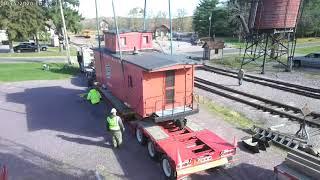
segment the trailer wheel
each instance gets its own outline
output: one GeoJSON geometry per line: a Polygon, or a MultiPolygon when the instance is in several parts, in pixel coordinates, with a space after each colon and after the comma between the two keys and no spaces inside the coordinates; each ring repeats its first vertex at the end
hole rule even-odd
{"type": "Polygon", "coordinates": [[[147,140],[141,129],[142,128],[137,127],[136,130],[136,138],[139,144],[144,145],[147,143],[147,140]]]}
{"type": "Polygon", "coordinates": [[[161,166],[164,174],[167,179],[175,179],[176,177],[176,172],[175,170],[170,163],[170,162],[167,156],[164,155],[162,158],[161,162],[161,166]]]}
{"type": "Polygon", "coordinates": [[[157,160],[155,161],[159,160],[159,153],[155,148],[154,143],[150,140],[149,140],[147,145],[148,151],[149,156],[154,160],[157,160]]]}

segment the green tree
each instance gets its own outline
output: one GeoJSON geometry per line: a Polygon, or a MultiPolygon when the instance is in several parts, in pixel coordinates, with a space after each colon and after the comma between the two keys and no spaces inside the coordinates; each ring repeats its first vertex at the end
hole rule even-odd
{"type": "Polygon", "coordinates": [[[316,37],[320,35],[320,10],[319,12],[320,6],[320,0],[305,0],[303,5],[302,8],[302,14],[300,20],[298,24],[297,33],[298,36],[303,37],[307,36],[308,37],[312,36],[316,37]]]}
{"type": "MultiPolygon", "coordinates": [[[[218,4],[218,0],[200,0],[200,2],[196,9],[194,13],[193,22],[193,26],[194,30],[200,37],[204,37],[209,35],[210,17],[212,13],[215,9],[217,4],[218,4]]],[[[211,27],[211,35],[213,34],[213,30],[211,27]]]]}
{"type": "Polygon", "coordinates": [[[133,30],[137,30],[142,29],[142,24],[143,12],[144,12],[142,8],[138,7],[136,7],[130,10],[128,16],[129,14],[130,19],[129,20],[129,29],[133,30]]]}
{"type": "Polygon", "coordinates": [[[10,1],[4,0],[0,0],[1,5],[0,8],[0,29],[5,29],[7,32],[9,40],[10,51],[13,52],[13,41],[26,40],[30,39],[32,37],[38,37],[39,32],[44,29],[44,22],[43,13],[42,9],[38,5],[38,0],[16,0],[10,1]]]}
{"type": "MultiPolygon", "coordinates": [[[[82,26],[81,21],[85,19],[81,16],[81,14],[77,10],[80,4],[79,0],[62,0],[63,7],[66,24],[67,31],[75,33],[77,33],[81,32],[82,28],[82,26]]],[[[61,36],[62,34],[62,28],[63,26],[60,11],[59,1],[57,0],[41,0],[43,1],[42,6],[46,13],[45,16],[47,20],[52,20],[56,28],[56,33],[61,36]]]]}

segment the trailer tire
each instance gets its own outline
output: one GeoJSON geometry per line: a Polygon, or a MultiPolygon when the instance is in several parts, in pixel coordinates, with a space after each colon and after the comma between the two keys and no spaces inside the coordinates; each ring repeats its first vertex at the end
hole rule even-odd
{"type": "Polygon", "coordinates": [[[136,133],[136,138],[139,144],[144,145],[146,145],[147,141],[147,139],[145,135],[143,133],[141,128],[139,127],[136,128],[136,131],[135,135],[136,133]]]}
{"type": "Polygon", "coordinates": [[[150,158],[156,161],[158,161],[160,156],[160,154],[155,148],[153,141],[149,140],[147,145],[148,151],[148,155],[149,153],[150,158]]]}
{"type": "Polygon", "coordinates": [[[174,169],[170,163],[170,162],[169,158],[165,155],[164,155],[161,160],[161,167],[164,174],[166,178],[171,180],[172,179],[176,179],[177,174],[175,169],[174,169]]]}

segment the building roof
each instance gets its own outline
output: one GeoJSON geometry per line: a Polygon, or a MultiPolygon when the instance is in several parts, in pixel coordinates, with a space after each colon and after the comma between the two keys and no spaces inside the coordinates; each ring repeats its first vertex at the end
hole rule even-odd
{"type": "Polygon", "coordinates": [[[212,41],[206,41],[204,45],[203,44],[202,48],[217,49],[222,49],[226,46],[224,46],[224,42],[222,41],[214,41],[210,40],[212,41]]]}
{"type": "MultiPolygon", "coordinates": [[[[178,65],[199,65],[203,63],[201,63],[187,58],[183,56],[174,55],[172,56],[155,51],[150,51],[148,52],[139,52],[141,53],[135,55],[131,54],[123,54],[123,60],[127,62],[135,65],[147,71],[152,71],[170,67],[178,65]]],[[[120,58],[119,54],[117,53],[112,53],[105,49],[102,50],[102,51],[114,57],[119,58],[120,58]]],[[[99,51],[99,49],[94,49],[95,51],[99,51]]]]}
{"type": "MultiPolygon", "coordinates": [[[[119,29],[119,34],[129,33],[133,32],[146,33],[152,33],[152,31],[146,30],[137,31],[133,31],[128,29],[119,29]]],[[[116,30],[113,29],[113,30],[104,31],[105,35],[107,33],[112,34],[116,34],[116,30]]]]}

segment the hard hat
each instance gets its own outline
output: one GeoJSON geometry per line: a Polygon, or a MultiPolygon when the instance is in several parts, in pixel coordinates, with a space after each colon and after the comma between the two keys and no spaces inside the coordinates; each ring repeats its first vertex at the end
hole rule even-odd
{"type": "Polygon", "coordinates": [[[116,114],[117,112],[118,111],[114,108],[111,109],[111,114],[116,114]]]}

